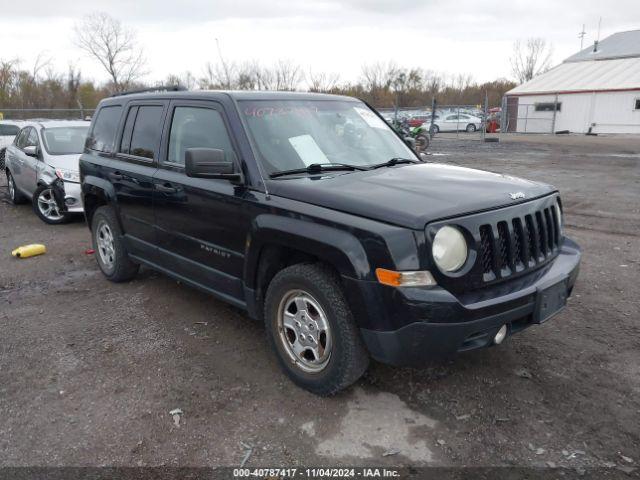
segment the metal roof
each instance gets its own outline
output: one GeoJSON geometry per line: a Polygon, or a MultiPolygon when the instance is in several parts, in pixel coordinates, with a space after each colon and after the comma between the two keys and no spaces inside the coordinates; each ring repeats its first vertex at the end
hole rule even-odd
{"type": "Polygon", "coordinates": [[[594,53],[594,44],[573,55],[567,58],[564,63],[575,62],[635,57],[640,57],[640,30],[631,30],[633,31],[618,32],[598,42],[596,51],[594,53]]]}
{"type": "Polygon", "coordinates": [[[523,84],[507,92],[506,95],[519,95],[565,93],[576,93],[581,92],[623,90],[640,90],[640,30],[620,32],[610,36],[600,42],[597,52],[593,53],[593,45],[570,57],[561,64],[523,84]]]}

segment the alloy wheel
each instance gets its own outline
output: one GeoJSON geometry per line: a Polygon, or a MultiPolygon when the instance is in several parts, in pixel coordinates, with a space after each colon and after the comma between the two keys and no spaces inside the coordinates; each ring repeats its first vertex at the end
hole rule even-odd
{"type": "Polygon", "coordinates": [[[286,293],[281,300],[278,310],[277,325],[280,342],[293,363],[306,373],[318,373],[326,367],[330,359],[332,347],[332,339],[329,322],[325,313],[317,300],[307,292],[300,290],[293,290],[286,293]]]}
{"type": "Polygon", "coordinates": [[[105,222],[101,222],[97,230],[96,241],[100,258],[103,264],[107,269],[111,269],[113,267],[115,260],[115,252],[114,239],[112,231],[108,224],[105,222]]]}
{"type": "Polygon", "coordinates": [[[40,212],[43,216],[49,220],[54,221],[58,221],[63,218],[63,214],[61,213],[53,195],[53,191],[49,188],[42,190],[37,199],[37,205],[40,212]]]}

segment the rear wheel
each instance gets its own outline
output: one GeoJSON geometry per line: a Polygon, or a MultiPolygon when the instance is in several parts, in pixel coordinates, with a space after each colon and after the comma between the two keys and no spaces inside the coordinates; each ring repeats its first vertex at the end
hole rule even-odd
{"type": "Polygon", "coordinates": [[[62,212],[55,199],[51,186],[41,185],[36,190],[33,197],[33,205],[35,212],[41,220],[49,224],[61,224],[66,222],[69,218],[68,213],[62,212]]]}
{"type": "Polygon", "coordinates": [[[122,237],[122,233],[120,229],[113,209],[107,206],[104,206],[97,209],[94,214],[92,220],[92,230],[93,246],[98,265],[102,272],[110,281],[117,282],[123,282],[132,279],[138,273],[139,265],[133,262],[128,256],[122,237]]]}
{"type": "Polygon", "coordinates": [[[19,192],[15,184],[15,182],[10,172],[7,170],[6,172],[8,187],[9,196],[12,203],[17,205],[25,202],[26,200],[24,196],[19,192]]]}
{"type": "Polygon", "coordinates": [[[477,129],[477,127],[473,124],[468,124],[466,128],[466,132],[472,133],[476,131],[477,129]]]}
{"type": "Polygon", "coordinates": [[[268,287],[265,302],[265,320],[268,336],[281,366],[285,372],[297,385],[318,395],[332,395],[352,384],[363,374],[369,364],[369,358],[345,298],[337,275],[327,267],[320,264],[299,264],[285,268],[276,275],[268,287]]]}
{"type": "Polygon", "coordinates": [[[438,126],[439,125],[434,124],[431,127],[431,131],[432,135],[438,134],[440,130],[438,126]]]}

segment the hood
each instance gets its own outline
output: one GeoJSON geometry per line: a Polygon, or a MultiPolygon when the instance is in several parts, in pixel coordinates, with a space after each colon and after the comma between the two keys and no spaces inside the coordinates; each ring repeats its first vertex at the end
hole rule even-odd
{"type": "Polygon", "coordinates": [[[528,201],[555,191],[552,186],[515,177],[478,170],[442,164],[429,163],[384,167],[369,171],[329,173],[317,176],[282,178],[269,181],[268,187],[271,194],[414,229],[422,229],[429,222],[528,201]],[[510,195],[519,192],[525,195],[513,201],[510,195]]]}
{"type": "Polygon", "coordinates": [[[46,155],[46,163],[55,169],[59,168],[76,172],[79,172],[79,161],[81,154],[70,154],[66,155],[46,155]]]}

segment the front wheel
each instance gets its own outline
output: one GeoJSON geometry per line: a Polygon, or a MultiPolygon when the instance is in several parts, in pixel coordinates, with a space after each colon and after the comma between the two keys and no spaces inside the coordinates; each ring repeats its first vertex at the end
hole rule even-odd
{"type": "Polygon", "coordinates": [[[99,268],[110,281],[117,282],[123,282],[131,279],[138,273],[139,265],[133,262],[129,257],[122,239],[122,234],[118,224],[116,216],[112,208],[104,206],[97,209],[94,214],[92,220],[92,231],[93,247],[99,268]]]}
{"type": "Polygon", "coordinates": [[[282,368],[294,383],[311,392],[323,396],[332,395],[354,383],[367,370],[369,358],[345,298],[337,275],[327,267],[319,264],[299,264],[285,268],[274,277],[267,290],[265,302],[265,320],[268,337],[282,368]]]}
{"type": "Polygon", "coordinates": [[[62,212],[55,199],[52,187],[51,186],[41,185],[36,190],[33,196],[33,204],[34,210],[38,217],[46,223],[55,225],[64,223],[68,221],[69,217],[65,212],[62,212]]]}
{"type": "Polygon", "coordinates": [[[431,134],[434,135],[438,133],[439,133],[440,130],[438,125],[434,124],[430,127],[431,134]]]}
{"type": "Polygon", "coordinates": [[[477,127],[473,124],[468,124],[466,128],[466,132],[471,133],[475,132],[477,129],[477,127]]]}

